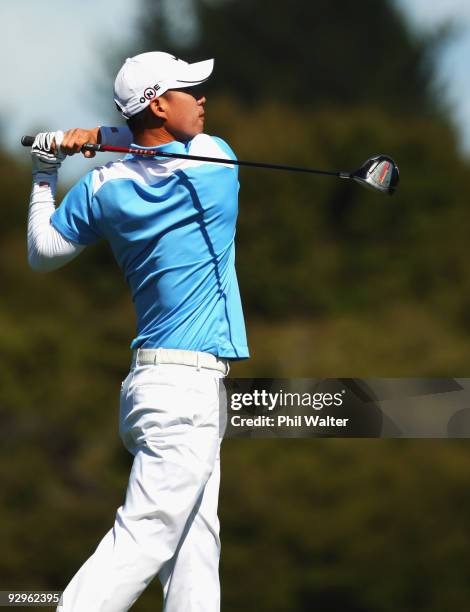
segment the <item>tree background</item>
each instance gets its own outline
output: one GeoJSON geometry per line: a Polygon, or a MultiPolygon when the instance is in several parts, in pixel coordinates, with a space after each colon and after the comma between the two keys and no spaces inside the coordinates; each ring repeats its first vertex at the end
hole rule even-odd
{"type": "MultiPolygon", "coordinates": [[[[318,2],[272,0],[268,6],[259,0],[149,0],[145,5],[135,48],[111,50],[113,72],[127,55],[162,48],[191,61],[216,57],[216,68],[207,97],[207,131],[227,139],[240,158],[352,170],[373,153],[386,152],[399,161],[402,183],[394,198],[383,198],[348,182],[241,168],[240,210],[237,240],[237,268],[244,304],[252,359],[232,367],[232,376],[303,377],[468,376],[470,351],[470,279],[466,264],[469,218],[468,161],[458,152],[456,134],[434,79],[435,58],[448,31],[417,39],[391,2],[318,2]]],[[[467,441],[400,440],[253,440],[224,441],[220,509],[223,548],[221,570],[224,611],[302,612],[316,607],[323,611],[371,612],[464,609],[470,594],[468,564],[470,499],[467,486],[470,461],[467,441]]],[[[134,319],[131,300],[109,248],[103,243],[91,248],[62,270],[42,276],[27,269],[25,238],[26,203],[30,188],[30,170],[2,156],[0,166],[4,202],[0,246],[0,266],[5,292],[0,304],[1,388],[1,435],[0,576],[5,588],[62,588],[110,527],[125,490],[130,461],[117,436],[118,385],[127,372],[134,319]]],[[[157,579],[133,608],[142,612],[160,609],[157,579]]]]}

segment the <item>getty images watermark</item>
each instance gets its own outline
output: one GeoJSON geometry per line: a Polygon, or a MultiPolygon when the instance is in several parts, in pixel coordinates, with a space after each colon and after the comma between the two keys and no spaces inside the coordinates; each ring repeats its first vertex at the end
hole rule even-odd
{"type": "Polygon", "coordinates": [[[286,413],[270,416],[262,413],[255,416],[247,416],[240,414],[230,414],[230,420],[232,427],[272,427],[276,426],[297,427],[304,425],[308,427],[345,427],[350,418],[339,418],[335,416],[327,415],[323,417],[317,414],[305,414],[289,415],[287,410],[299,406],[312,408],[315,412],[327,408],[343,406],[343,398],[346,393],[345,389],[333,394],[321,392],[310,393],[286,392],[282,390],[275,392],[255,388],[252,392],[234,392],[229,395],[230,408],[231,412],[254,408],[261,410],[266,410],[271,413],[282,408],[286,408],[286,413]]]}
{"type": "Polygon", "coordinates": [[[441,438],[470,437],[470,379],[461,378],[403,379],[392,378],[384,379],[229,379],[220,380],[220,427],[226,437],[336,437],[441,438]]]}

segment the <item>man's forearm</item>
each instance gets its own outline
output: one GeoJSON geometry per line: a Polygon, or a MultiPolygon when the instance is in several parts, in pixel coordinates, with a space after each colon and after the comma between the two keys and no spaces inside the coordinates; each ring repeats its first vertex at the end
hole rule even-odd
{"type": "Polygon", "coordinates": [[[45,272],[57,269],[74,259],[85,247],[77,244],[64,238],[50,223],[50,218],[55,210],[55,198],[57,179],[57,173],[49,174],[39,174],[34,175],[29,208],[27,233],[28,255],[28,261],[31,268],[37,271],[45,272]]]}
{"type": "Polygon", "coordinates": [[[32,147],[33,159],[33,184],[29,208],[27,238],[28,246],[28,261],[31,268],[37,271],[47,272],[61,267],[76,257],[85,247],[67,239],[50,223],[50,219],[55,210],[55,200],[58,171],[60,160],[81,150],[84,143],[89,142],[104,142],[118,146],[126,146],[130,144],[132,137],[130,130],[125,126],[119,128],[109,127],[94,128],[90,130],[75,128],[66,132],[44,133],[37,136],[37,153],[32,147]]]}

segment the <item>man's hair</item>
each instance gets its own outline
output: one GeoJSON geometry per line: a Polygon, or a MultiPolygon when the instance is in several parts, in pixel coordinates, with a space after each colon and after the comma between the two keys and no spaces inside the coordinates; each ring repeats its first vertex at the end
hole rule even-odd
{"type": "Polygon", "coordinates": [[[149,123],[152,117],[148,105],[146,108],[126,120],[127,125],[132,133],[145,129],[149,123]]]}
{"type": "MultiPolygon", "coordinates": [[[[126,119],[127,125],[133,134],[137,131],[141,131],[155,124],[155,115],[151,111],[149,105],[142,110],[128,119],[126,119]]],[[[121,113],[121,110],[116,102],[116,106],[121,113]]],[[[164,96],[166,92],[161,95],[164,96]]]]}

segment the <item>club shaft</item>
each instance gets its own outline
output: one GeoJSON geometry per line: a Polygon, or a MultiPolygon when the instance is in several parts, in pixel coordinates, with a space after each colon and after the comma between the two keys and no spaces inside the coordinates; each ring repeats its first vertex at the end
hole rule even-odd
{"type": "MultiPolygon", "coordinates": [[[[222,158],[185,154],[155,151],[156,150],[141,149],[134,147],[118,147],[101,144],[94,144],[86,143],[82,148],[89,151],[100,152],[111,152],[156,157],[154,156],[169,158],[185,159],[197,161],[203,161],[212,163],[231,164],[239,166],[260,168],[289,171],[340,177],[341,178],[351,178],[350,172],[330,171],[279,164],[222,158]]],[[[21,141],[24,146],[32,146],[35,137],[29,136],[24,136],[21,141]]]]}
{"type": "Polygon", "coordinates": [[[165,157],[224,164],[231,164],[240,166],[262,168],[299,172],[337,176],[341,174],[340,172],[320,170],[316,169],[277,164],[222,158],[177,153],[148,151],[147,149],[142,149],[131,147],[116,147],[97,144],[99,145],[85,145],[84,148],[96,151],[111,152],[128,153],[137,155],[165,157]]]}

